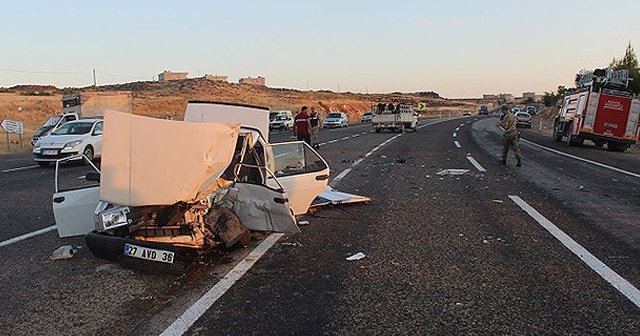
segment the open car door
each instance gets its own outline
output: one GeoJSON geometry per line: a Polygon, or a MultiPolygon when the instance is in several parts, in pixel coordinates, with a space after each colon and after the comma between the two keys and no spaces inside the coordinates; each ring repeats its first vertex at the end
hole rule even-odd
{"type": "Polygon", "coordinates": [[[326,188],[330,174],[328,165],[320,155],[307,144],[301,141],[281,143],[271,144],[266,145],[266,166],[275,175],[276,181],[271,177],[267,178],[267,185],[273,188],[278,188],[278,181],[281,185],[289,196],[289,200],[296,216],[306,214],[313,200],[326,188]]]}
{"type": "MultiPolygon", "coordinates": [[[[59,164],[67,159],[56,161],[55,178],[55,192],[53,196],[53,211],[58,233],[61,238],[84,235],[90,232],[94,229],[94,213],[99,200],[99,196],[100,190],[98,181],[99,179],[99,170],[91,162],[91,166],[95,171],[93,176],[95,181],[91,183],[64,189],[60,189],[59,164]]],[[[72,178],[77,181],[76,177],[72,178]]]]}

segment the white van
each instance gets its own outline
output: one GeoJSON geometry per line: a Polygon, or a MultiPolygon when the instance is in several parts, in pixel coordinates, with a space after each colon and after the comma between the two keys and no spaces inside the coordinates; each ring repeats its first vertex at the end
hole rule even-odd
{"type": "Polygon", "coordinates": [[[269,130],[278,129],[280,130],[285,129],[289,129],[293,128],[294,124],[294,118],[292,112],[287,110],[282,111],[271,111],[269,114],[269,130]]]}

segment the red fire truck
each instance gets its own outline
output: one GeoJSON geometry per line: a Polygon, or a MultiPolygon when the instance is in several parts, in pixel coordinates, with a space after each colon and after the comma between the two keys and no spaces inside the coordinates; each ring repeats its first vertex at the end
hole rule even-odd
{"type": "Polygon", "coordinates": [[[576,91],[565,96],[563,103],[555,120],[553,137],[556,142],[564,140],[570,145],[581,145],[584,140],[591,140],[598,148],[607,144],[607,149],[613,151],[623,151],[627,149],[638,141],[640,130],[638,123],[640,112],[640,100],[634,96],[627,88],[630,80],[628,70],[620,70],[614,71],[610,69],[597,69],[593,72],[581,73],[576,76],[576,91]]]}

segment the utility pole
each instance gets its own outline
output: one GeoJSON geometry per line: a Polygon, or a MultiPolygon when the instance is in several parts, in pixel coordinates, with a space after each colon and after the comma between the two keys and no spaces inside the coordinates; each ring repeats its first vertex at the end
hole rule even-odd
{"type": "Polygon", "coordinates": [[[95,68],[94,70],[93,68],[93,82],[94,90],[97,90],[96,72],[95,68]]]}

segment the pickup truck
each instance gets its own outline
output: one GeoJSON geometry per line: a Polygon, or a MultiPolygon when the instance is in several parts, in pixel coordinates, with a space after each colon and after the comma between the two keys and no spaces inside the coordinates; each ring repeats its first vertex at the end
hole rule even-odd
{"type": "Polygon", "coordinates": [[[395,106],[392,104],[384,105],[386,104],[380,104],[372,111],[373,115],[371,121],[376,133],[380,133],[382,130],[386,130],[404,132],[406,129],[417,130],[417,113],[415,113],[410,105],[399,104],[395,106]]]}

